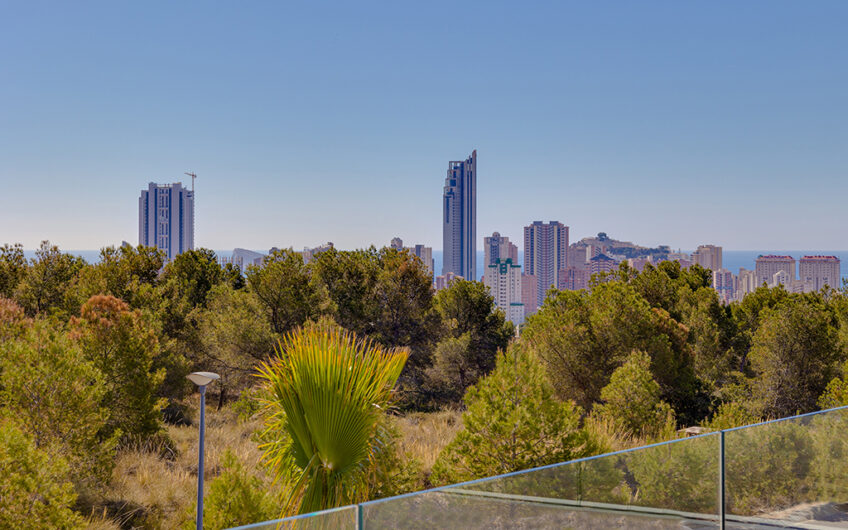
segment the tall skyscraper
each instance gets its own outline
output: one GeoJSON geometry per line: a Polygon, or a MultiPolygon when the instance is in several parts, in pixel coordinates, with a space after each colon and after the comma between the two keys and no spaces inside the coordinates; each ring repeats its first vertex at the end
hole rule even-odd
{"type": "Polygon", "coordinates": [[[841,262],[839,258],[835,256],[807,255],[800,258],[799,265],[799,280],[812,283],[812,290],[817,291],[821,289],[826,285],[832,288],[837,289],[841,287],[841,262]]]}
{"type": "Polygon", "coordinates": [[[491,237],[484,237],[484,268],[488,267],[498,259],[511,259],[514,264],[518,264],[518,250],[516,245],[510,242],[508,237],[501,236],[498,232],[494,232],[491,237]]]}
{"type": "Polygon", "coordinates": [[[514,325],[518,326],[524,323],[525,310],[522,301],[522,278],[520,265],[514,263],[511,258],[502,259],[497,257],[492,263],[487,266],[484,275],[484,284],[488,286],[494,299],[495,306],[503,310],[506,316],[514,325]]]}
{"type": "Polygon", "coordinates": [[[442,276],[451,273],[461,276],[467,280],[472,281],[476,280],[476,182],[477,178],[476,161],[476,149],[465,161],[450,161],[445,182],[443,196],[443,264],[442,276]]]}
{"type": "Polygon", "coordinates": [[[142,190],[139,199],[139,244],[157,248],[165,252],[168,262],[186,250],[194,250],[194,192],[182,186],[180,182],[169,184],[158,184],[150,182],[147,190],[142,190]]]}
{"type": "Polygon", "coordinates": [[[559,286],[559,277],[560,271],[568,268],[569,228],[561,223],[553,221],[547,224],[540,221],[535,221],[531,225],[524,227],[524,274],[536,276],[537,282],[537,293],[536,307],[541,306],[548,288],[559,286]]]}
{"type": "Polygon", "coordinates": [[[691,258],[692,262],[698,264],[702,267],[710,270],[714,272],[721,270],[723,268],[722,263],[722,247],[713,245],[700,245],[695,252],[691,253],[691,258]]]}
{"type": "Polygon", "coordinates": [[[786,273],[787,284],[791,283],[795,278],[795,260],[791,256],[785,255],[761,255],[756,260],[755,271],[757,287],[764,285],[762,284],[772,285],[774,281],[774,275],[778,272],[782,271],[786,273]]]}

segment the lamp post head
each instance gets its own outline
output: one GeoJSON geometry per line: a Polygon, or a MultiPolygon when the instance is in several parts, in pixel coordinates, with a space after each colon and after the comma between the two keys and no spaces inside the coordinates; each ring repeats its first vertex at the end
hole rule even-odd
{"type": "Polygon", "coordinates": [[[194,372],[185,377],[198,386],[203,387],[221,378],[218,374],[210,372],[194,372]]]}

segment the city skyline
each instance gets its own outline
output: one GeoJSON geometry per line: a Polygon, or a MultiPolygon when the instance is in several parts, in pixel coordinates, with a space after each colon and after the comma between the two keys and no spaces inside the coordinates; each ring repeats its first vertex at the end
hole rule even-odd
{"type": "Polygon", "coordinates": [[[5,200],[0,211],[0,240],[35,248],[43,238],[69,249],[87,249],[134,239],[137,218],[125,199],[142,181],[174,182],[186,171],[196,171],[203,204],[197,211],[196,245],[211,248],[263,248],[284,244],[299,248],[332,239],[340,248],[368,247],[398,235],[440,249],[440,185],[444,162],[475,146],[480,154],[477,234],[499,233],[517,241],[525,224],[535,219],[561,219],[577,238],[605,230],[627,240],[688,249],[712,240],[729,249],[848,248],[848,214],[839,201],[848,191],[844,91],[848,78],[848,37],[841,26],[848,4],[828,0],[811,5],[757,1],[745,3],[613,5],[573,4],[514,6],[466,3],[419,6],[336,5],[332,10],[310,5],[168,6],[168,18],[160,15],[166,5],[9,5],[0,19],[0,61],[6,82],[0,88],[0,182],[5,200]],[[474,21],[461,31],[452,30],[445,18],[474,21]]]}

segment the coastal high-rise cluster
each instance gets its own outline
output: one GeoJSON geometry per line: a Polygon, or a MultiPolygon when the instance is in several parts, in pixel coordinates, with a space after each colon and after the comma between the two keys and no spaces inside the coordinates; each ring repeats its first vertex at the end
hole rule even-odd
{"type": "MultiPolygon", "coordinates": [[[[569,226],[558,221],[533,221],[523,228],[523,268],[520,262],[519,245],[497,232],[483,238],[483,270],[480,278],[476,269],[477,150],[464,160],[449,162],[443,188],[443,261],[441,273],[433,278],[436,290],[445,288],[456,278],[483,281],[489,288],[496,304],[513,323],[519,325],[542,305],[549,289],[576,290],[589,288],[593,275],[612,272],[624,262],[637,271],[664,261],[677,261],[683,268],[698,265],[712,272],[712,285],[724,303],[739,300],[763,285],[771,287],[781,285],[791,292],[812,292],[827,287],[841,287],[841,259],[831,255],[803,255],[797,262],[792,256],[771,254],[758,256],[753,271],[741,267],[737,275],[723,267],[723,248],[710,244],[699,245],[691,255],[672,251],[668,246],[642,247],[631,242],[612,239],[605,232],[570,243],[569,226]]],[[[139,197],[139,244],[161,249],[169,261],[181,253],[194,248],[194,191],[186,189],[181,183],[159,184],[151,182],[139,197]]],[[[436,274],[432,248],[421,244],[406,247],[401,237],[394,237],[389,244],[391,248],[407,251],[421,260],[432,277],[436,274]]],[[[266,254],[237,248],[230,257],[218,257],[220,263],[236,265],[244,271],[248,266],[260,266],[266,254]]],[[[312,248],[305,247],[301,254],[308,264],[316,255],[333,248],[332,242],[312,248]]]]}

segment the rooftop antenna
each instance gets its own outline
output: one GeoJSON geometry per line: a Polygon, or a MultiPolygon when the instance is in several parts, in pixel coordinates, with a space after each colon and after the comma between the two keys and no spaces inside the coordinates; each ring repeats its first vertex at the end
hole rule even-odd
{"type": "Polygon", "coordinates": [[[197,176],[194,172],[185,172],[184,174],[191,177],[192,179],[192,192],[194,192],[194,186],[195,180],[197,176]]]}

